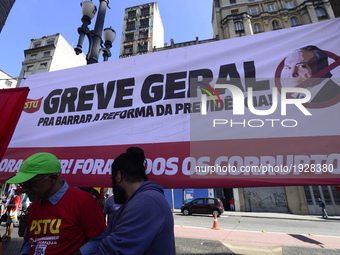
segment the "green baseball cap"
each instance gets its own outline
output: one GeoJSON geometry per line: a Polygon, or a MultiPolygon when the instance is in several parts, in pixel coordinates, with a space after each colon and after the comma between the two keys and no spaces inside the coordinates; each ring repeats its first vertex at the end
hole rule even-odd
{"type": "Polygon", "coordinates": [[[22,163],[18,173],[13,177],[7,180],[6,183],[16,184],[25,182],[31,179],[37,175],[40,174],[44,174],[59,173],[61,169],[61,165],[57,157],[50,153],[36,153],[28,158],[22,163]]]}

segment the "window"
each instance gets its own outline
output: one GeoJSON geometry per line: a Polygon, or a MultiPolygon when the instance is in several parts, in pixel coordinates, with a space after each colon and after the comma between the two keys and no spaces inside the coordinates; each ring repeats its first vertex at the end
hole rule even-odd
{"type": "Polygon", "coordinates": [[[241,22],[235,22],[234,24],[235,30],[236,32],[240,32],[244,31],[243,23],[241,22]]]}
{"type": "Polygon", "coordinates": [[[196,204],[204,204],[204,200],[203,199],[199,199],[194,202],[196,204]]]}
{"type": "Polygon", "coordinates": [[[255,25],[254,23],[254,31],[255,33],[259,33],[262,32],[262,29],[260,24],[256,23],[255,25]]]}
{"type": "Polygon", "coordinates": [[[34,48],[36,48],[40,47],[42,43],[41,42],[37,42],[35,43],[34,44],[34,48]]]}
{"type": "Polygon", "coordinates": [[[39,70],[46,69],[47,65],[47,63],[41,63],[39,67],[39,70]]]}
{"type": "Polygon", "coordinates": [[[140,26],[143,27],[148,27],[149,25],[149,19],[145,19],[140,21],[140,26]]]}
{"type": "Polygon", "coordinates": [[[213,199],[207,199],[207,204],[215,204],[215,200],[213,199]]]}
{"type": "Polygon", "coordinates": [[[132,46],[128,46],[124,48],[124,54],[132,54],[133,52],[133,47],[132,46]]]}
{"type": "Polygon", "coordinates": [[[8,86],[11,86],[12,84],[12,82],[8,80],[5,80],[5,84],[8,86]]]}
{"type": "Polygon", "coordinates": [[[30,56],[30,60],[32,60],[36,59],[37,55],[38,54],[33,54],[30,56]]]}
{"type": "Polygon", "coordinates": [[[125,41],[133,41],[134,39],[134,34],[133,33],[131,34],[126,34],[125,37],[125,41]]]}
{"type": "Polygon", "coordinates": [[[139,39],[144,39],[148,38],[148,31],[144,32],[140,32],[139,35],[139,39]]]}
{"type": "Polygon", "coordinates": [[[128,12],[128,18],[135,18],[136,16],[136,11],[132,11],[128,12]]]}
{"type": "Polygon", "coordinates": [[[338,190],[336,190],[335,186],[330,186],[331,190],[333,194],[334,200],[336,205],[340,205],[340,191],[338,190]]]}
{"type": "Polygon", "coordinates": [[[236,2],[236,0],[230,0],[230,4],[235,4],[236,2]]]}
{"type": "Polygon", "coordinates": [[[29,72],[33,71],[33,67],[35,66],[31,65],[29,66],[27,66],[26,71],[29,72]]]}
{"type": "Polygon", "coordinates": [[[141,42],[138,46],[138,51],[147,51],[148,49],[148,43],[146,42],[141,42]]]}
{"type": "Polygon", "coordinates": [[[127,30],[131,30],[135,29],[135,22],[128,22],[127,25],[127,30]]]}
{"type": "Polygon", "coordinates": [[[275,5],[273,4],[269,4],[268,6],[268,10],[269,12],[273,12],[277,9],[275,9],[275,5]]]}
{"type": "Polygon", "coordinates": [[[143,16],[151,14],[150,13],[149,6],[148,8],[143,8],[141,11],[141,15],[143,16]]]}
{"type": "Polygon", "coordinates": [[[258,11],[257,7],[252,7],[254,8],[250,8],[250,14],[253,15],[257,15],[258,13],[258,11]]]}
{"type": "Polygon", "coordinates": [[[238,9],[233,9],[235,10],[231,10],[231,14],[238,14],[238,9]]]}
{"type": "Polygon", "coordinates": [[[299,24],[299,20],[295,17],[293,17],[289,20],[291,21],[291,25],[294,26],[298,26],[299,24]]]}
{"type": "Polygon", "coordinates": [[[322,8],[319,8],[315,9],[316,14],[318,18],[326,17],[326,13],[324,9],[322,8]]]}
{"type": "Polygon", "coordinates": [[[272,22],[273,30],[276,30],[281,28],[281,27],[279,22],[275,20],[272,22]]]}
{"type": "Polygon", "coordinates": [[[293,2],[291,1],[286,1],[285,4],[287,9],[291,9],[294,8],[293,2]]]}
{"type": "Polygon", "coordinates": [[[47,57],[50,56],[51,52],[52,51],[48,51],[43,53],[43,57],[47,57]]]}
{"type": "Polygon", "coordinates": [[[54,40],[50,40],[48,41],[47,41],[46,45],[54,45],[54,40]]]}

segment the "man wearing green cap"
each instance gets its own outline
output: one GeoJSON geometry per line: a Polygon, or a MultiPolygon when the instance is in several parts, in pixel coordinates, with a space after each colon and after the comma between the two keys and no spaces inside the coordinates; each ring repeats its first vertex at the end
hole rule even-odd
{"type": "Polygon", "coordinates": [[[60,176],[61,165],[58,159],[53,154],[47,153],[38,153],[31,156],[24,161],[21,166],[18,173],[13,177],[6,181],[8,183],[20,183],[22,187],[22,192],[27,194],[31,201],[35,201],[30,206],[29,216],[25,238],[26,242],[20,254],[40,254],[44,255],[61,254],[90,254],[91,251],[102,238],[102,233],[106,228],[103,216],[94,198],[88,193],[69,186],[66,181],[63,181],[60,176]]]}

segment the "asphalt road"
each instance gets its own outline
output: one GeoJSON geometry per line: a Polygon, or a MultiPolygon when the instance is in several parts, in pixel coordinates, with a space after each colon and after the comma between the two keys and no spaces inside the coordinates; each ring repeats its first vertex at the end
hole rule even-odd
{"type": "MultiPolygon", "coordinates": [[[[218,217],[219,228],[227,229],[253,231],[264,231],[280,233],[301,234],[312,233],[315,235],[340,236],[340,222],[332,221],[314,221],[275,219],[225,216],[218,217]]],[[[218,255],[241,254],[257,255],[259,254],[264,255],[268,254],[277,255],[331,255],[340,254],[340,250],[335,250],[317,248],[299,247],[286,246],[276,247],[269,249],[257,250],[251,247],[245,252],[234,252],[228,245],[216,240],[196,239],[190,238],[176,237],[176,255],[199,255],[203,254],[218,255]]],[[[211,229],[213,222],[213,217],[209,215],[201,215],[185,216],[175,213],[174,215],[175,225],[180,225],[211,229]]],[[[2,255],[18,255],[20,251],[23,239],[17,235],[18,229],[16,226],[13,231],[11,241],[3,241],[3,251],[2,255]]],[[[0,224],[0,234],[3,235],[5,231],[5,223],[0,224]]]]}
{"type": "MultiPolygon", "coordinates": [[[[221,215],[218,219],[219,228],[234,230],[259,231],[293,234],[307,234],[331,236],[335,236],[340,237],[340,221],[328,220],[319,221],[299,220],[265,218],[261,218],[230,216],[221,215]]],[[[174,213],[174,217],[175,225],[181,225],[195,227],[211,228],[213,225],[213,217],[210,215],[195,215],[185,216],[179,213],[174,213]]]]}

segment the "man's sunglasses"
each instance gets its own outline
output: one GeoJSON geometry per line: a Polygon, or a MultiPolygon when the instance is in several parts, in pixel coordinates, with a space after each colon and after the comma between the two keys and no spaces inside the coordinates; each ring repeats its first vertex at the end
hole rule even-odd
{"type": "Polygon", "coordinates": [[[46,178],[51,174],[44,174],[39,180],[35,181],[27,181],[23,183],[21,183],[21,187],[23,187],[29,189],[33,188],[37,183],[46,178]]]}

